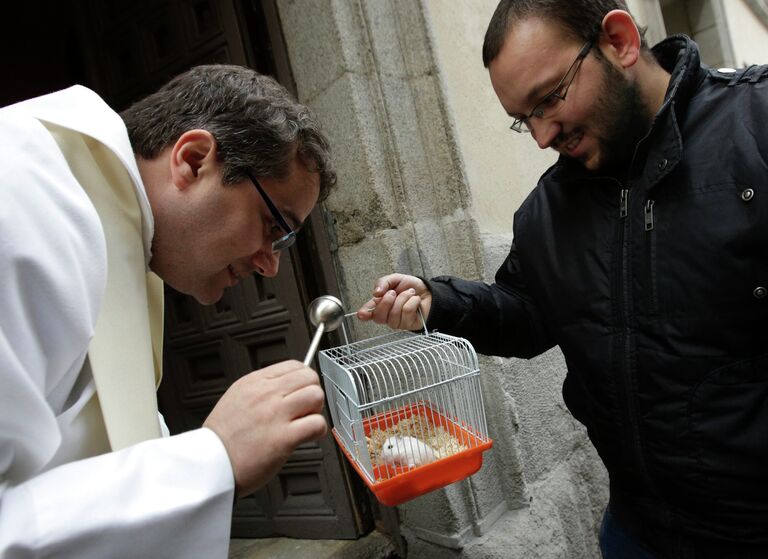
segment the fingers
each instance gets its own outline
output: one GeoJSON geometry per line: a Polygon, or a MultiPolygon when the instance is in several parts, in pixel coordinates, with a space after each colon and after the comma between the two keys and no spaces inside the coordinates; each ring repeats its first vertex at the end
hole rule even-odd
{"type": "Polygon", "coordinates": [[[413,288],[410,288],[397,295],[391,307],[387,320],[387,325],[391,328],[395,329],[408,328],[407,319],[403,314],[403,310],[407,302],[414,300],[417,308],[421,300],[420,299],[413,288]]]}
{"type": "Polygon", "coordinates": [[[313,385],[309,385],[287,394],[284,398],[281,412],[285,414],[291,421],[301,417],[321,412],[323,408],[325,400],[325,395],[323,390],[319,386],[313,385]]]}
{"type": "Polygon", "coordinates": [[[319,375],[312,368],[302,366],[300,369],[293,370],[288,373],[274,379],[278,384],[277,389],[281,395],[286,396],[292,393],[307,387],[314,386],[321,392],[319,375]]]}
{"type": "Polygon", "coordinates": [[[317,372],[297,361],[285,361],[250,374],[260,382],[252,388],[262,394],[266,394],[273,391],[281,398],[271,403],[271,413],[278,415],[289,421],[308,414],[319,413],[323,408],[325,400],[325,395],[320,383],[320,379],[317,372]]]}
{"type": "Polygon", "coordinates": [[[393,290],[389,290],[381,297],[374,308],[370,313],[370,318],[380,324],[386,324],[388,320],[389,314],[396,299],[396,292],[393,290]]]}
{"type": "Polygon", "coordinates": [[[398,294],[409,288],[417,288],[424,287],[423,281],[414,276],[396,273],[381,277],[374,283],[373,297],[383,297],[388,291],[393,290],[398,294]]]}
{"type": "Polygon", "coordinates": [[[411,326],[408,329],[412,330],[421,329],[423,325],[421,315],[418,314],[423,301],[421,297],[417,296],[410,297],[403,305],[402,312],[403,320],[411,326]],[[418,322],[418,326],[413,326],[414,322],[418,322]]]}
{"type": "Polygon", "coordinates": [[[383,319],[390,328],[395,329],[401,328],[402,317],[401,313],[404,300],[410,297],[412,289],[402,293],[398,294],[394,291],[388,292],[385,297],[389,296],[391,303],[389,307],[389,311],[383,319]],[[393,296],[395,298],[391,300],[393,296]]]}
{"type": "Polygon", "coordinates": [[[423,298],[431,295],[425,283],[417,277],[403,274],[390,274],[376,280],[373,292],[373,297],[364,304],[357,312],[357,317],[363,321],[372,320],[381,324],[386,324],[392,328],[412,328],[415,320],[417,329],[421,320],[413,313],[418,304],[418,300],[414,301],[410,300],[415,296],[423,298]],[[407,314],[402,314],[404,309],[408,310],[407,314]]]}
{"type": "Polygon", "coordinates": [[[418,330],[422,327],[422,319],[418,312],[420,308],[424,313],[424,307],[428,305],[430,294],[426,290],[421,295],[415,288],[409,288],[399,293],[391,289],[383,295],[372,311],[366,311],[367,319],[380,324],[385,324],[394,329],[418,330]]]}
{"type": "Polygon", "coordinates": [[[324,417],[319,414],[310,414],[292,421],[288,427],[288,436],[294,441],[296,446],[305,442],[319,439],[326,435],[328,431],[328,426],[324,417]]]}
{"type": "Polygon", "coordinates": [[[262,377],[260,378],[278,378],[289,375],[296,371],[303,369],[308,369],[303,363],[297,360],[289,360],[277,363],[256,371],[254,371],[262,377]]]}
{"type": "MultiPolygon", "coordinates": [[[[397,292],[403,289],[399,286],[410,277],[397,273],[387,275],[380,278],[375,281],[373,291],[373,297],[360,307],[357,312],[357,316],[360,320],[365,321],[370,320],[374,318],[372,314],[379,304],[384,296],[391,291],[397,292]]],[[[375,321],[380,323],[380,320],[375,321]]]]}
{"type": "Polygon", "coordinates": [[[391,289],[395,289],[402,279],[404,275],[400,274],[389,274],[378,279],[375,281],[373,292],[374,297],[382,297],[385,293],[391,289]]]}
{"type": "Polygon", "coordinates": [[[239,379],[224,394],[204,422],[204,426],[209,428],[219,436],[229,456],[239,497],[251,493],[269,481],[276,473],[296,446],[304,442],[324,436],[328,427],[325,419],[321,413],[324,405],[324,395],[317,373],[297,361],[285,361],[253,372],[239,379]]]}
{"type": "Polygon", "coordinates": [[[382,297],[373,297],[365,303],[358,309],[357,313],[357,317],[364,321],[370,320],[372,317],[372,313],[380,301],[382,297]]]}

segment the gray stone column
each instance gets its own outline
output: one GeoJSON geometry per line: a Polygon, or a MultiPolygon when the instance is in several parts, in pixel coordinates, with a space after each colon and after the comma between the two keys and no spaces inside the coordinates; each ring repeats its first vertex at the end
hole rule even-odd
{"type": "Polygon", "coordinates": [[[412,0],[363,2],[354,0],[280,0],[279,11],[300,100],[310,105],[319,115],[331,137],[339,173],[339,187],[325,205],[332,215],[339,274],[348,305],[360,304],[369,297],[374,277],[395,270],[430,276],[448,271],[465,277],[479,278],[481,269],[476,231],[465,211],[469,202],[459,157],[451,136],[451,124],[442,102],[438,77],[432,58],[419,3],[412,0]]]}
{"type": "MultiPolygon", "coordinates": [[[[425,276],[447,273],[478,279],[482,276],[481,252],[474,224],[465,210],[470,202],[460,158],[451,135],[451,122],[443,104],[440,85],[424,23],[421,4],[413,1],[289,0],[279,2],[279,11],[299,96],[317,112],[330,135],[339,172],[339,188],[325,204],[333,220],[331,226],[335,239],[336,263],[346,305],[354,308],[369,298],[375,277],[395,271],[425,276]]],[[[466,481],[401,506],[403,526],[443,545],[459,546],[467,534],[482,534],[483,519],[490,514],[496,517],[507,508],[501,492],[487,490],[497,486],[492,463],[480,472],[477,482],[466,481]]],[[[357,328],[358,335],[368,336],[368,329],[357,328]]]]}
{"type": "MultiPolygon", "coordinates": [[[[300,100],[314,109],[330,135],[339,175],[339,186],[325,204],[338,277],[344,302],[350,311],[369,299],[375,278],[396,271],[429,277],[444,273],[477,280],[489,278],[487,259],[497,264],[509,246],[509,235],[482,240],[470,212],[471,196],[462,159],[427,23],[425,6],[420,0],[277,0],[280,19],[300,100]]],[[[471,478],[405,504],[399,508],[402,528],[413,557],[484,557],[492,548],[505,557],[504,549],[529,550],[524,557],[556,557],[552,549],[571,550],[577,558],[595,554],[594,531],[606,493],[602,488],[590,502],[593,487],[605,482],[582,432],[565,410],[559,395],[564,369],[559,351],[555,350],[539,359],[527,362],[483,357],[481,374],[489,427],[496,446],[484,456],[484,468],[471,478]],[[526,532],[538,524],[552,529],[535,536],[526,532]],[[571,517],[559,513],[578,509],[580,504],[586,506],[571,517]]],[[[354,327],[355,337],[370,337],[377,327],[354,327]]]]}

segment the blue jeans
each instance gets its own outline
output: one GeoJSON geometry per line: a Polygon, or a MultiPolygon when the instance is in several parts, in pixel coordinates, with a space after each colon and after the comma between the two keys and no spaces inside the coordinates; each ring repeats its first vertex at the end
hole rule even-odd
{"type": "Polygon", "coordinates": [[[648,550],[621,527],[607,508],[606,508],[601,525],[599,537],[600,548],[603,559],[658,559],[655,555],[648,550]]]}

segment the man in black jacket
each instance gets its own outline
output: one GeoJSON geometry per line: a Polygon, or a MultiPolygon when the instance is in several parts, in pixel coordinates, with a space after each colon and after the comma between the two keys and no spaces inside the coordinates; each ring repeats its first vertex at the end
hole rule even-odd
{"type": "Polygon", "coordinates": [[[697,46],[684,36],[671,37],[649,51],[623,0],[502,0],[486,32],[483,55],[495,92],[518,132],[529,133],[542,149],[551,147],[561,154],[514,216],[514,245],[491,285],[443,276],[427,281],[394,273],[377,281],[373,299],[361,308],[357,316],[404,329],[418,329],[417,307],[428,316],[428,327],[468,338],[481,353],[531,358],[559,344],[569,367],[562,394],[572,414],[584,424],[610,475],[610,502],[600,534],[604,557],[768,557],[768,184],[768,133],[768,67],[713,70],[701,65],[697,46]]]}

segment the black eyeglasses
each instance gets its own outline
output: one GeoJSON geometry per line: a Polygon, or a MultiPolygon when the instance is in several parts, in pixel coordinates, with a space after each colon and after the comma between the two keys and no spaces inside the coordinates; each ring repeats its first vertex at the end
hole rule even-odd
{"type": "Polygon", "coordinates": [[[296,232],[288,224],[280,212],[264,190],[257,179],[248,171],[247,175],[263,199],[273,217],[280,227],[286,234],[278,239],[272,242],[272,252],[278,252],[287,249],[295,243],[296,237],[296,232]]]}
{"type": "Polygon", "coordinates": [[[583,60],[587,55],[593,46],[593,42],[588,41],[581,49],[577,57],[571,65],[566,73],[553,90],[548,93],[533,109],[528,116],[521,118],[516,118],[510,128],[512,130],[519,133],[526,133],[530,132],[530,121],[531,117],[544,118],[545,116],[555,114],[565,100],[568,90],[576,75],[580,67],[583,60]]]}

